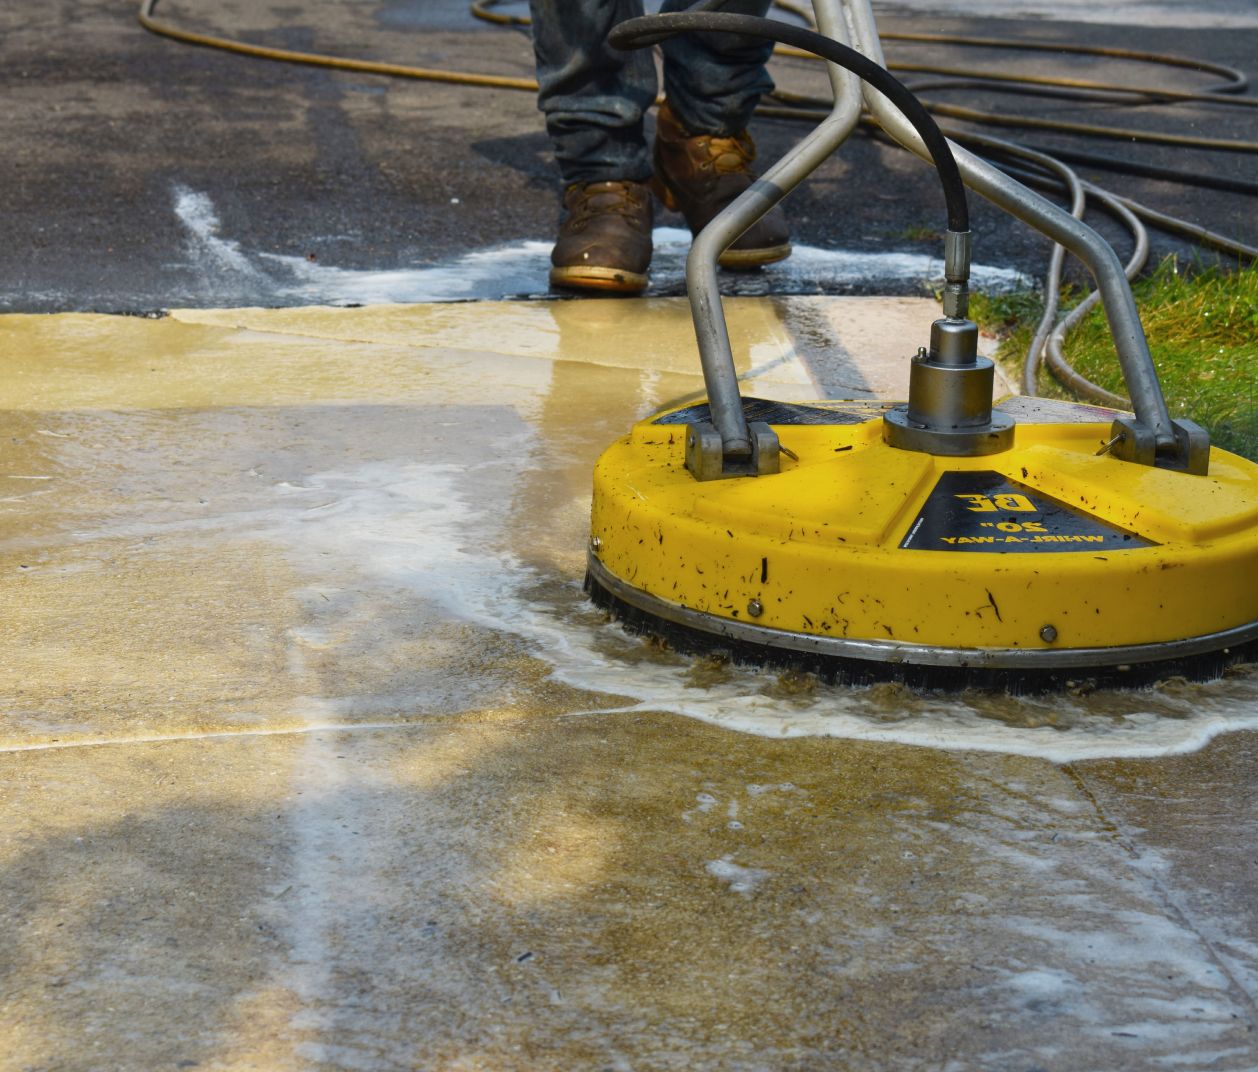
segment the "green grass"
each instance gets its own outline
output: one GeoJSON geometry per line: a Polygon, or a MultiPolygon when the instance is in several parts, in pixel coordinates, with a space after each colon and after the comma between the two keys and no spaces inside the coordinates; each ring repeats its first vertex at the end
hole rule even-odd
{"type": "Polygon", "coordinates": [[[937,243],[942,242],[943,236],[937,228],[922,224],[913,224],[890,234],[891,238],[916,242],[926,242],[937,243]]]}
{"type": "MultiPolygon", "coordinates": [[[[1188,417],[1207,427],[1216,445],[1258,460],[1258,265],[1227,273],[1217,268],[1186,267],[1169,257],[1151,274],[1137,281],[1133,288],[1171,415],[1188,417]]],[[[1028,291],[1010,294],[974,296],[971,315],[986,329],[1001,335],[999,358],[1010,378],[1020,378],[1022,360],[1043,306],[1039,295],[1028,291]]],[[[1098,307],[1069,336],[1063,351],[1076,369],[1090,380],[1120,394],[1126,393],[1103,313],[1098,307]]],[[[1073,398],[1043,370],[1039,390],[1048,397],[1073,398]]],[[[1067,294],[1063,310],[1080,297],[1077,291],[1067,294]]]]}

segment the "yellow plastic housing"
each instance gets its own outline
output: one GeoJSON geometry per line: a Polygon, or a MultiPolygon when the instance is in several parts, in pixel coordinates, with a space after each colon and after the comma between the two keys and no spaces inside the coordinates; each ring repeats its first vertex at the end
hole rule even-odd
{"type": "Polygon", "coordinates": [[[880,410],[867,403],[808,403],[864,415],[848,424],[774,424],[786,453],[780,474],[697,482],[685,468],[686,425],[646,419],[604,453],[594,471],[591,566],[626,590],[721,621],[820,637],[964,650],[1015,649],[1044,652],[1154,645],[1223,633],[1258,622],[1258,465],[1216,449],[1206,477],[1139,465],[1096,454],[1110,437],[1109,412],[1063,406],[1070,423],[1018,423],[1011,450],[980,458],[948,458],[897,449],[883,443],[880,410]],[[1075,535],[1057,535],[1046,511],[1073,524],[1075,535]],[[935,518],[933,537],[925,543],[915,535],[927,514],[935,518]],[[972,489],[998,479],[1006,483],[990,495],[972,489]]]}

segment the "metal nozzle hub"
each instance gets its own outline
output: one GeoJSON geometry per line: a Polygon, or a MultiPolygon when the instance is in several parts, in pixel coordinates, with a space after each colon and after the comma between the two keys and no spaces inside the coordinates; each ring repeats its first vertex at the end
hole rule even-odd
{"type": "Polygon", "coordinates": [[[978,329],[974,321],[948,316],[932,323],[930,349],[914,358],[911,367],[908,405],[888,411],[884,418],[884,440],[893,447],[952,456],[996,454],[1012,445],[1013,419],[992,411],[994,364],[977,354],[978,329]]]}

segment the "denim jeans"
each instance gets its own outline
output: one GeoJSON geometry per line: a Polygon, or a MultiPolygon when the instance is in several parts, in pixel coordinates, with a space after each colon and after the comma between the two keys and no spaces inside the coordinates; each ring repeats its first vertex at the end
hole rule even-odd
{"type": "MultiPolygon", "coordinates": [[[[620,53],[605,42],[609,31],[619,22],[643,14],[643,0],[530,0],[539,87],[539,107],[544,113],[564,185],[615,179],[645,181],[653,171],[643,132],[643,117],[657,95],[657,76],[651,48],[620,53]]],[[[676,118],[692,133],[730,136],[744,129],[761,95],[774,88],[765,68],[774,43],[727,34],[684,34],[663,43],[665,95],[676,118]]],[[[772,0],[732,0],[722,10],[764,16],[772,0]]],[[[662,11],[684,10],[695,0],[664,0],[662,11]]]]}

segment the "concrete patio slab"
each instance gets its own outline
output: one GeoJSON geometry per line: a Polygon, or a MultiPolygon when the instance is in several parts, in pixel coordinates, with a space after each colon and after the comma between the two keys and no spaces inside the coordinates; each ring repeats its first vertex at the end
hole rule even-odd
{"type": "MultiPolygon", "coordinates": [[[[0,443],[0,928],[0,1069],[739,1069],[1254,1069],[1258,936],[1254,904],[1258,675],[1246,669],[1219,683],[1030,699],[828,687],[803,677],[737,670],[660,651],[608,624],[580,595],[591,468],[596,454],[640,415],[700,390],[684,302],[660,301],[177,312],[160,320],[72,315],[0,319],[0,443]]],[[[934,316],[930,303],[741,299],[728,303],[738,362],[749,390],[776,397],[895,392],[908,333],[934,316]]]]}

